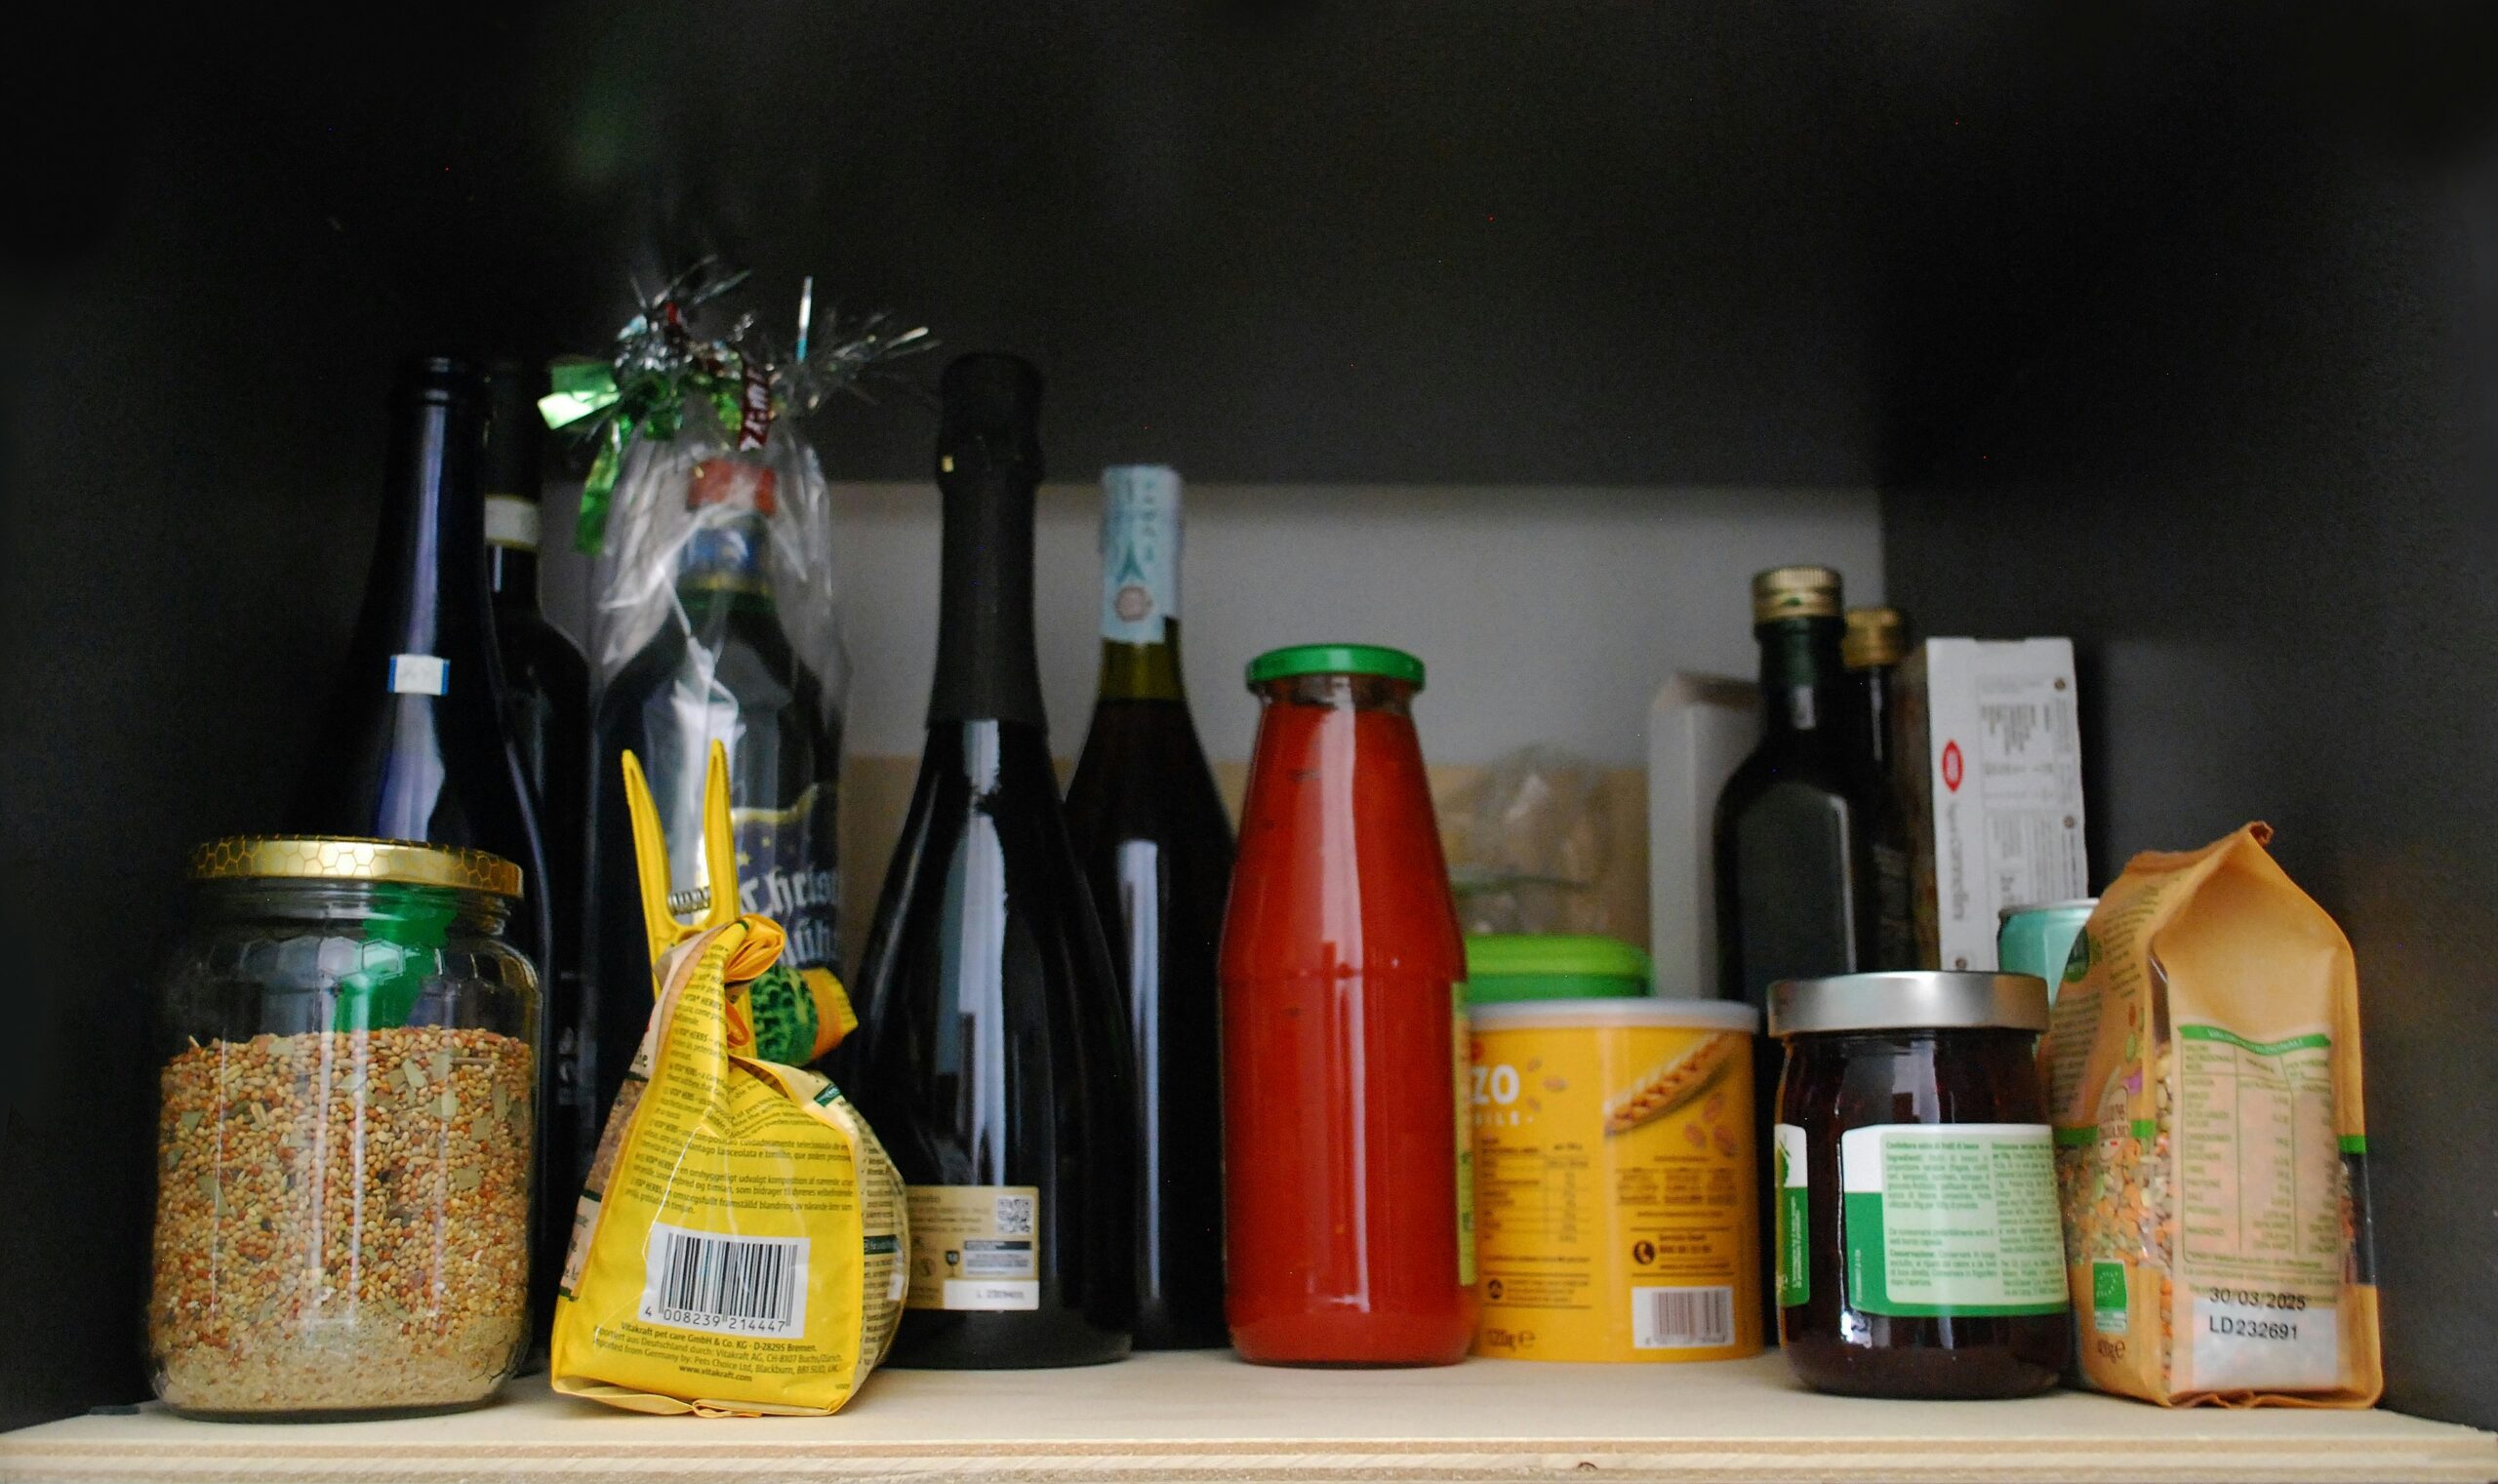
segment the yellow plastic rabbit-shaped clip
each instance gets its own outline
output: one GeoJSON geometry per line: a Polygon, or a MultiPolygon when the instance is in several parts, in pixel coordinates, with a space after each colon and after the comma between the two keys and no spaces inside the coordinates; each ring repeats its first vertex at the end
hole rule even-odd
{"type": "Polygon", "coordinates": [[[675,946],[740,917],[740,908],[726,747],[716,740],[711,743],[705,781],[703,840],[708,902],[705,913],[694,923],[681,922],[669,905],[672,871],[662,824],[641,765],[629,749],[622,757],[651,962],[655,967],[675,946]]]}
{"type": "MultiPolygon", "coordinates": [[[[701,916],[691,923],[680,920],[670,904],[671,868],[664,830],[641,765],[629,749],[622,757],[656,996],[663,960],[677,946],[743,918],[725,744],[714,740],[707,763],[703,820],[706,902],[701,916]]],[[[751,1043],[738,1047],[788,1064],[803,1064],[832,1049],[857,1026],[856,1014],[838,981],[826,969],[774,965],[754,989],[758,1002],[751,1043]]],[[[770,934],[765,962],[779,954],[783,942],[778,926],[757,917],[743,919],[770,934]]]]}

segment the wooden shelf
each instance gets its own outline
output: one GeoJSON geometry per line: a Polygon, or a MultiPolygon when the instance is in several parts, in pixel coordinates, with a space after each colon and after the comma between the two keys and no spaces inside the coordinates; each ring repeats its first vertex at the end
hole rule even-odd
{"type": "Polygon", "coordinates": [[[684,1479],[1033,1481],[1557,1479],[1593,1474],[1623,1479],[1996,1481],[2490,1481],[2498,1478],[2498,1435],[2384,1412],[2174,1410],[2075,1392],[2005,1403],[1902,1403],[1817,1396],[1793,1385],[1778,1358],[1693,1366],[1571,1366],[1479,1360],[1451,1370],[1346,1372],[1257,1368],[1216,1353],[1159,1354],[1092,1370],[990,1373],[881,1372],[847,1412],[829,1419],[721,1421],[635,1416],[550,1394],[541,1378],[513,1384],[496,1406],[445,1418],[316,1425],[195,1424],[158,1412],[75,1418],[0,1436],[0,1481],[684,1479]]]}

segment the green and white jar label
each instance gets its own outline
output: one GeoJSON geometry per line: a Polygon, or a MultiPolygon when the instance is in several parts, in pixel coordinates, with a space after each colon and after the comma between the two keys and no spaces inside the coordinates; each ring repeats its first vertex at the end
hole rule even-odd
{"type": "Polygon", "coordinates": [[[1776,1184],[1775,1224],[1776,1279],[1780,1306],[1799,1306],[1810,1300],[1809,1241],[1809,1178],[1804,1131],[1798,1126],[1781,1123],[1774,1127],[1773,1177],[1776,1184]]]}
{"type": "Polygon", "coordinates": [[[1842,1133],[1840,1151],[1845,1294],[1849,1306],[1864,1312],[1902,1316],[2047,1314],[2069,1307],[2050,1128],[2044,1124],[1993,1124],[1871,1125],[1842,1133]]]}

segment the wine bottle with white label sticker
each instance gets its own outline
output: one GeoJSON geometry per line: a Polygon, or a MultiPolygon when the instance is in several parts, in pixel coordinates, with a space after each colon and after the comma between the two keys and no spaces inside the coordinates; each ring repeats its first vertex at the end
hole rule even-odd
{"type": "Polygon", "coordinates": [[[291,827],[298,832],[403,840],[484,849],[522,867],[524,898],[511,937],[544,976],[552,923],[542,832],[502,710],[503,677],[490,616],[481,471],[486,404],[484,380],[475,366],[452,356],[422,356],[403,365],[392,396],[386,480],[364,605],[317,744],[300,787],[291,827]]]}

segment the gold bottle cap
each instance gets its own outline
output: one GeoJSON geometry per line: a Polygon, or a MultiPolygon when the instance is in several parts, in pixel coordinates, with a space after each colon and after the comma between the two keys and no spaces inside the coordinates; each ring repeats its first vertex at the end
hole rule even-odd
{"type": "Polygon", "coordinates": [[[291,879],[353,882],[384,882],[475,891],[515,900],[523,895],[523,871],[515,863],[484,851],[402,841],[330,836],[237,836],[211,842],[193,851],[189,873],[192,880],[291,879]]]}
{"type": "Polygon", "coordinates": [[[1758,573],[1752,581],[1753,622],[1761,623],[1795,618],[1837,618],[1840,614],[1840,575],[1833,569],[1819,566],[1789,566],[1758,573]]]}
{"type": "Polygon", "coordinates": [[[1906,656],[1908,643],[1906,616],[1900,611],[1889,607],[1851,608],[1845,613],[1841,647],[1842,661],[1849,670],[1898,664],[1906,656]]]}

